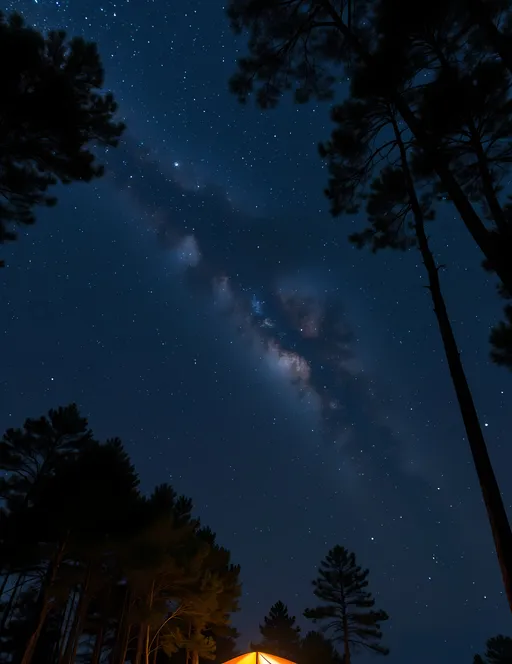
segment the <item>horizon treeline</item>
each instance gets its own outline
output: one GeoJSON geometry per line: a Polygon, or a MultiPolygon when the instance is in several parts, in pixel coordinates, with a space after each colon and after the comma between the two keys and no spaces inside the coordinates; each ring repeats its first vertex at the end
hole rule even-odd
{"type": "Polygon", "coordinates": [[[381,625],[389,619],[388,613],[380,609],[375,609],[375,600],[368,588],[369,571],[357,564],[355,554],[338,545],[329,550],[317,569],[317,577],[312,582],[314,596],[319,603],[314,607],[305,609],[302,615],[320,628],[308,631],[302,638],[301,629],[297,624],[295,616],[291,616],[286,605],[281,600],[274,604],[260,626],[261,642],[251,644],[251,650],[271,653],[302,664],[350,664],[353,655],[366,651],[386,656],[391,651],[382,644],[383,636],[381,625]]]}
{"type": "MultiPolygon", "coordinates": [[[[38,418],[28,418],[20,428],[7,429],[0,441],[0,662],[19,664],[159,664],[198,664],[200,660],[224,662],[239,654],[236,642],[239,635],[230,618],[238,611],[241,594],[240,567],[232,562],[230,551],[217,542],[216,534],[194,514],[192,499],[176,493],[170,484],[157,485],[148,496],[140,491],[138,474],[118,437],[99,442],[75,404],[57,408],[38,418]]],[[[317,578],[312,581],[313,594],[320,604],[304,610],[304,616],[320,627],[303,638],[284,604],[276,603],[260,629],[263,640],[250,647],[305,664],[350,664],[352,654],[364,649],[385,655],[390,651],[382,643],[381,624],[389,619],[385,611],[374,609],[375,600],[367,589],[369,572],[356,563],[355,555],[340,545],[331,548],[318,567],[317,578]]]]}
{"type": "MultiPolygon", "coordinates": [[[[326,603],[314,610],[317,619],[312,622],[320,622],[319,629],[303,631],[297,623],[296,617],[290,614],[287,605],[280,601],[272,605],[259,627],[262,638],[258,643],[250,643],[250,649],[273,654],[303,664],[349,664],[354,657],[366,650],[372,650],[380,654],[389,654],[389,650],[381,646],[379,637],[375,639],[375,630],[372,638],[368,641],[369,631],[361,636],[354,628],[353,614],[358,615],[360,626],[364,625],[364,613],[359,612],[351,597],[342,598],[342,594],[338,592],[328,597],[326,603]],[[339,644],[348,648],[340,653],[339,644]]],[[[474,654],[472,664],[512,664],[512,638],[499,634],[486,640],[484,655],[474,654]]],[[[306,609],[302,615],[306,618],[312,619],[312,610],[306,609]]],[[[328,557],[331,555],[342,547],[336,547],[329,552],[328,557]]]]}
{"type": "Polygon", "coordinates": [[[48,416],[26,420],[21,428],[7,430],[0,442],[0,545],[0,661],[21,664],[124,663],[151,664],[176,654],[186,664],[196,664],[201,659],[228,659],[235,654],[236,629],[229,622],[241,596],[240,567],[232,562],[230,551],[217,542],[216,534],[194,515],[192,499],[177,494],[168,483],[155,487],[148,497],[140,491],[138,475],[119,439],[98,442],[75,404],[49,411],[48,416]]]}

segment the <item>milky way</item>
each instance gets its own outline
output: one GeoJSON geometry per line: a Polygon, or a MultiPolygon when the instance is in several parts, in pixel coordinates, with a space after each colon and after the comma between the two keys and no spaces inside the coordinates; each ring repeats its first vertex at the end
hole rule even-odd
{"type": "Polygon", "coordinates": [[[109,156],[109,179],[120,194],[129,198],[129,209],[137,211],[138,223],[152,232],[184,288],[203,293],[220,315],[226,316],[247,344],[248,351],[257,357],[275,380],[288,383],[303,407],[317,418],[324,445],[340,452],[339,462],[350,466],[352,488],[357,488],[357,479],[372,471],[381,474],[383,466],[389,465],[388,474],[395,468],[401,473],[421,476],[426,483],[438,485],[440,475],[423,464],[408,436],[401,434],[404,425],[399,415],[359,358],[357,340],[343,302],[343,289],[310,259],[321,248],[323,256],[337,260],[340,244],[346,241],[343,230],[328,221],[315,230],[300,222],[292,229],[280,219],[256,217],[234,206],[220,187],[202,182],[200,187],[192,185],[178,167],[166,167],[155,157],[150,148],[131,135],[118,150],[109,156]],[[373,426],[381,431],[379,451],[365,442],[373,426]],[[364,413],[365,425],[354,426],[356,410],[364,413]]]}
{"type": "Polygon", "coordinates": [[[164,174],[156,160],[151,159],[146,147],[129,140],[122,147],[122,155],[112,155],[110,176],[118,188],[134,197],[141,211],[141,223],[149,223],[154,230],[160,244],[178,269],[186,286],[208,292],[221,311],[229,315],[241,334],[258,346],[265,356],[265,361],[291,382],[309,404],[319,409],[326,440],[333,442],[344,437],[347,427],[342,407],[344,382],[351,374],[354,335],[345,316],[341,299],[315,283],[315,275],[307,282],[301,275],[312,242],[266,220],[248,217],[232,206],[219,189],[208,187],[203,201],[197,189],[184,186],[180,174],[164,174]],[[202,215],[197,214],[197,207],[205,209],[202,215]]]}

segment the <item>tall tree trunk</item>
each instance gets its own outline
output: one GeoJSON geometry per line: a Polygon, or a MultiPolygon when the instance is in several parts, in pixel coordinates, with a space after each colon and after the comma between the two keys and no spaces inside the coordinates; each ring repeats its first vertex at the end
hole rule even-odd
{"type": "Polygon", "coordinates": [[[345,590],[343,579],[343,571],[340,565],[339,569],[340,587],[340,593],[342,620],[344,651],[343,664],[350,664],[351,659],[350,644],[350,629],[348,617],[345,590]]]}
{"type": "MultiPolygon", "coordinates": [[[[389,101],[395,105],[403,120],[408,126],[419,146],[429,158],[433,168],[466,227],[493,269],[508,291],[512,293],[512,262],[509,257],[502,254],[493,242],[493,238],[475,210],[456,179],[444,154],[437,149],[424,125],[408,104],[399,91],[391,91],[389,101]]],[[[348,26],[330,0],[320,0],[322,6],[332,21],[334,26],[344,38],[351,51],[360,58],[363,63],[371,69],[374,63],[374,57],[352,31],[348,30],[348,26]]]]}
{"type": "Polygon", "coordinates": [[[61,543],[54,558],[51,562],[42,590],[42,602],[35,627],[27,642],[20,664],[30,664],[42,630],[50,609],[50,600],[51,602],[50,592],[57,576],[59,568],[63,558],[66,547],[66,541],[61,543]]]}
{"type": "Polygon", "coordinates": [[[66,603],[65,619],[65,623],[61,634],[58,660],[59,664],[63,661],[64,655],[64,650],[69,639],[70,624],[76,610],[76,599],[78,592],[75,586],[67,605],[66,603]]]}
{"type": "Polygon", "coordinates": [[[0,622],[0,634],[4,632],[9,616],[12,611],[16,597],[22,583],[23,575],[19,574],[16,580],[14,587],[10,590],[10,594],[9,599],[3,613],[2,618],[0,622]]]}
{"type": "Polygon", "coordinates": [[[20,664],[30,664],[47,617],[50,609],[50,602],[48,598],[45,598],[38,616],[38,621],[35,629],[29,638],[23,655],[20,664]]]}
{"type": "Polygon", "coordinates": [[[102,622],[99,626],[91,659],[91,664],[100,664],[100,660],[102,651],[103,644],[104,630],[104,626],[102,622]]]}
{"type": "Polygon", "coordinates": [[[112,585],[109,584],[105,592],[101,594],[99,615],[100,614],[98,626],[93,652],[91,658],[91,664],[100,664],[100,662],[103,646],[104,635],[108,628],[108,619],[110,604],[112,589],[112,585]]]}
{"type": "Polygon", "coordinates": [[[160,636],[159,633],[156,637],[155,642],[153,646],[153,652],[152,650],[153,658],[152,664],[156,664],[157,660],[158,651],[160,646],[159,647],[160,640],[160,636]]]}
{"type": "Polygon", "coordinates": [[[73,646],[73,648],[69,662],[69,664],[73,664],[76,659],[77,650],[80,642],[80,639],[83,633],[83,627],[89,605],[90,601],[91,600],[87,592],[84,597],[84,601],[76,630],[73,646]]]}
{"type": "Polygon", "coordinates": [[[10,577],[10,573],[6,572],[4,575],[2,583],[0,587],[0,601],[3,596],[6,587],[10,577]]]}
{"type": "MultiPolygon", "coordinates": [[[[150,625],[148,621],[145,630],[145,637],[144,652],[145,656],[144,658],[145,664],[149,664],[150,652],[150,625]]],[[[149,599],[149,607],[150,613],[153,607],[154,595],[155,583],[153,579],[151,587],[149,599]]]]}
{"type": "Polygon", "coordinates": [[[92,570],[92,562],[89,560],[85,573],[85,577],[83,581],[77,606],[74,615],[73,625],[71,629],[64,653],[63,660],[63,664],[72,664],[74,660],[79,641],[82,633],[83,624],[89,603],[89,589],[92,570]]]}
{"type": "MultiPolygon", "coordinates": [[[[191,664],[191,652],[187,647],[186,651],[186,655],[185,664],[191,664]]],[[[188,639],[190,643],[192,632],[192,627],[191,623],[189,623],[188,628],[188,639]]]]}
{"type": "Polygon", "coordinates": [[[122,664],[124,660],[119,659],[123,652],[126,659],[127,640],[126,632],[129,631],[128,622],[128,618],[130,598],[129,587],[127,584],[124,588],[124,595],[121,613],[117,627],[114,647],[110,657],[110,664],[122,664]]]}
{"type": "MultiPolygon", "coordinates": [[[[482,145],[481,138],[470,109],[464,115],[464,120],[469,130],[471,144],[477,159],[478,169],[480,175],[483,194],[495,223],[500,232],[505,236],[509,234],[509,224],[504,211],[499,202],[489,166],[489,161],[482,145]]],[[[434,42],[433,49],[437,58],[444,70],[451,78],[456,87],[459,80],[459,73],[447,59],[439,45],[434,42]]]]}
{"type": "Polygon", "coordinates": [[[344,658],[343,660],[344,664],[350,664],[351,660],[350,646],[349,635],[349,629],[347,617],[345,614],[343,617],[343,627],[344,649],[344,658]]]}
{"type": "Polygon", "coordinates": [[[439,271],[429,247],[427,237],[425,233],[423,213],[417,197],[407,158],[406,150],[397,125],[394,119],[394,129],[400,152],[402,164],[415,222],[415,228],[418,244],[428,277],[429,286],[449,368],[478,478],[489,520],[509,606],[512,612],[512,533],[501,494],[490,459],[476,409],[464,370],[442,292],[439,277],[439,271]]]}
{"type": "Polygon", "coordinates": [[[144,658],[145,664],[149,664],[150,656],[150,628],[149,623],[146,627],[145,640],[144,652],[145,656],[144,658]]]}
{"type": "Polygon", "coordinates": [[[135,659],[134,664],[142,664],[142,658],[144,650],[145,643],[146,627],[145,623],[140,623],[139,627],[135,659]]]}
{"type": "Polygon", "coordinates": [[[130,639],[131,634],[132,630],[132,624],[128,622],[125,630],[124,639],[121,646],[118,664],[125,664],[127,656],[130,639]]]}
{"type": "Polygon", "coordinates": [[[472,118],[470,118],[468,123],[471,136],[471,141],[474,148],[477,159],[482,185],[482,190],[494,221],[499,231],[505,237],[510,234],[510,224],[502,207],[499,202],[489,166],[489,162],[482,145],[481,140],[476,127],[472,118]]]}
{"type": "Polygon", "coordinates": [[[55,663],[59,662],[61,649],[62,634],[67,616],[67,610],[69,602],[69,597],[67,602],[59,611],[58,626],[56,630],[55,637],[53,641],[51,656],[51,662],[55,663]]]}
{"type": "MultiPolygon", "coordinates": [[[[159,647],[160,639],[160,635],[163,628],[172,620],[176,618],[176,616],[180,614],[182,609],[182,605],[178,605],[180,606],[171,612],[164,621],[163,621],[155,632],[150,642],[148,638],[149,647],[147,645],[148,660],[150,654],[157,651],[159,647]],[[152,648],[156,642],[155,649],[152,648]]],[[[189,664],[190,660],[190,653],[189,649],[186,649],[186,664],[189,664]]],[[[188,638],[190,642],[191,634],[191,626],[189,623],[188,638]]],[[[155,657],[156,660],[156,654],[155,657]]]]}

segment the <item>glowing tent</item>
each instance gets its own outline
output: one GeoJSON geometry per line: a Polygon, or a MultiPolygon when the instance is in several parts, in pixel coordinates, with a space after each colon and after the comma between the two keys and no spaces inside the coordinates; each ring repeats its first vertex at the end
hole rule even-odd
{"type": "Polygon", "coordinates": [[[249,652],[227,661],[223,664],[295,664],[295,663],[283,658],[265,653],[259,652],[249,652]]]}

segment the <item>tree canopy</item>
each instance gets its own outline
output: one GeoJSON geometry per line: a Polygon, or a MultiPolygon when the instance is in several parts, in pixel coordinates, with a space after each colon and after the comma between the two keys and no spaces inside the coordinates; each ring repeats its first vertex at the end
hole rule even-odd
{"type": "Polygon", "coordinates": [[[386,611],[374,609],[375,601],[371,593],[367,590],[369,570],[361,568],[356,562],[355,554],[338,545],[332,548],[321,562],[317,577],[313,582],[314,594],[321,603],[315,607],[305,609],[304,616],[308,619],[320,624],[325,632],[331,636],[334,643],[340,643],[344,649],[343,658],[344,664],[350,664],[352,653],[362,649],[383,655],[389,654],[389,649],[382,645],[381,623],[389,619],[386,611]]]}
{"type": "Polygon", "coordinates": [[[331,640],[326,637],[322,632],[312,630],[307,633],[302,640],[299,658],[299,664],[318,664],[319,661],[323,664],[342,664],[343,660],[331,640]]]}
{"type": "Polygon", "coordinates": [[[301,644],[300,629],[297,625],[295,616],[290,615],[287,606],[281,601],[277,601],[270,609],[268,615],[264,617],[264,621],[259,628],[262,640],[255,644],[251,644],[251,649],[257,651],[266,652],[295,661],[298,659],[301,644]]]}
{"type": "MultiPolygon", "coordinates": [[[[284,92],[293,91],[297,102],[332,99],[331,116],[334,126],[330,140],[319,144],[320,155],[328,164],[329,179],[326,191],[333,216],[366,213],[367,227],[348,236],[358,247],[369,245],[374,252],[384,248],[420,251],[448,365],[490,523],[509,605],[512,611],[512,531],[490,458],[443,296],[439,273],[441,267],[432,253],[426,228],[446,200],[453,207],[481,250],[484,267],[500,276],[499,294],[508,299],[512,296],[512,239],[511,208],[503,188],[509,178],[512,152],[510,91],[512,82],[510,63],[499,33],[504,21],[511,18],[510,8],[500,4],[483,12],[480,0],[419,3],[419,7],[403,0],[361,0],[336,3],[331,0],[232,0],[227,10],[234,31],[248,34],[248,54],[241,57],[229,86],[243,103],[252,95],[262,109],[277,105],[284,92]],[[335,94],[349,79],[349,96],[338,104],[335,94]]],[[[501,365],[512,366],[512,307],[505,307],[505,319],[491,332],[492,359],[501,365]]],[[[460,263],[457,246],[441,260],[460,263]]]]}
{"type": "MultiPolygon", "coordinates": [[[[343,120],[345,148],[355,150],[352,160],[357,166],[345,186],[348,190],[361,178],[369,183],[393,159],[388,150],[389,122],[371,121],[366,113],[366,126],[359,124],[358,135],[349,136],[348,128],[362,105],[392,107],[404,136],[405,145],[411,153],[415,176],[423,179],[423,186],[451,205],[481,251],[486,267],[498,275],[504,296],[512,293],[512,231],[509,205],[504,187],[510,171],[510,92],[512,64],[507,35],[512,18],[509,3],[460,0],[409,3],[404,0],[350,0],[340,3],[329,0],[230,0],[227,10],[233,31],[247,36],[248,53],[239,58],[237,70],[230,80],[230,88],[242,103],[253,97],[261,109],[277,105],[284,93],[291,92],[299,104],[313,99],[332,102],[349,80],[351,102],[333,109],[333,118],[343,120]]],[[[506,309],[504,321],[491,336],[493,359],[510,367],[510,311],[506,309]]],[[[352,207],[337,210],[352,213],[352,207]]]]}
{"type": "Polygon", "coordinates": [[[89,182],[104,175],[104,167],[97,159],[98,148],[116,146],[124,130],[124,124],[116,119],[117,105],[112,94],[104,91],[104,71],[96,44],[77,37],[68,40],[65,31],[50,31],[47,36],[27,25],[19,14],[0,14],[0,58],[10,64],[3,72],[0,102],[0,244],[17,239],[16,226],[34,224],[36,206],[54,206],[57,200],[51,189],[58,183],[89,182]]]}
{"type": "MultiPolygon", "coordinates": [[[[170,484],[157,485],[148,495],[141,492],[137,472],[119,438],[99,441],[74,403],[37,418],[27,418],[21,427],[8,429],[0,440],[0,526],[0,650],[15,664],[98,664],[102,662],[142,664],[197,664],[213,661],[221,664],[237,655],[237,631],[230,621],[239,608],[241,594],[240,567],[232,562],[231,552],[218,541],[216,533],[195,516],[192,499],[176,493],[170,484]]],[[[297,621],[282,601],[274,603],[260,625],[261,641],[250,648],[290,659],[298,664],[342,664],[336,644],[344,645],[344,664],[359,646],[386,655],[387,649],[381,645],[380,623],[387,619],[385,612],[373,610],[374,600],[366,589],[368,572],[356,565],[354,555],[337,545],[320,565],[319,577],[313,582],[314,594],[323,604],[304,613],[307,618],[322,625],[322,631],[309,631],[303,638],[297,621]]]]}
{"type": "Polygon", "coordinates": [[[488,639],[486,645],[486,650],[483,657],[477,654],[474,658],[474,664],[512,664],[512,638],[501,635],[497,635],[488,639]]]}
{"type": "Polygon", "coordinates": [[[122,664],[128,657],[138,664],[160,655],[186,651],[188,660],[215,659],[217,638],[225,649],[237,633],[230,623],[232,613],[238,610],[240,567],[231,563],[231,552],[217,543],[216,535],[193,515],[193,501],[177,494],[169,485],[157,486],[148,497],[139,491],[139,478],[119,439],[98,442],[75,404],[51,411],[44,417],[27,419],[22,428],[8,430],[0,442],[0,494],[3,500],[1,537],[2,615],[0,626],[0,649],[18,664],[74,663],[78,654],[95,664],[108,656],[112,664],[122,664]]]}

